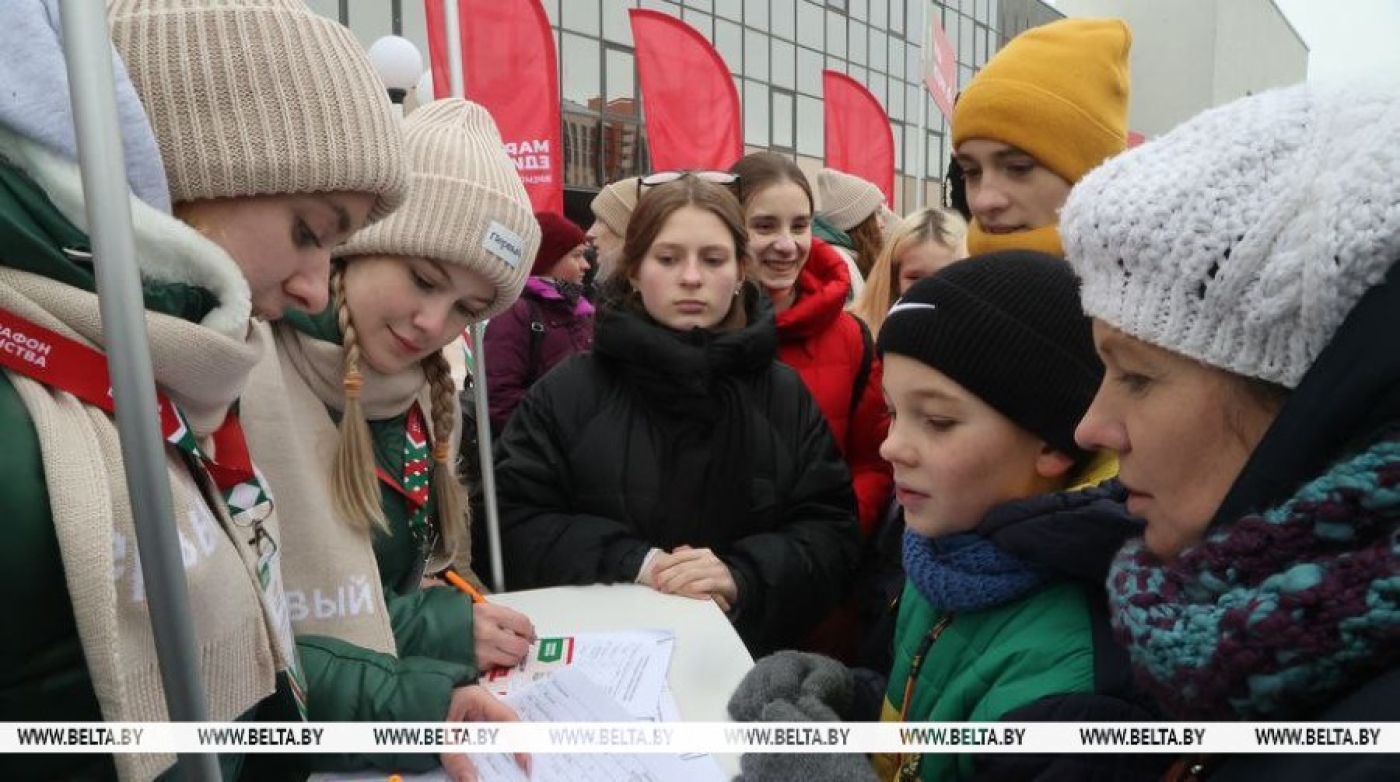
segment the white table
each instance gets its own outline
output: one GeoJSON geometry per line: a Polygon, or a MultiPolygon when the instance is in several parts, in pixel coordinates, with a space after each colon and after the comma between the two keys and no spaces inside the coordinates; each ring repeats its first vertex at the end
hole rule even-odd
{"type": "MultiPolygon", "coordinates": [[[[730,721],[726,704],[742,678],[753,665],[753,660],[730,623],[714,602],[662,594],[644,585],[620,584],[552,588],[493,594],[488,600],[517,609],[530,618],[541,636],[593,631],[653,629],[671,629],[676,638],[668,679],[684,721],[709,722],[730,721]]],[[[738,773],[738,755],[714,755],[720,767],[731,776],[738,773]]]]}

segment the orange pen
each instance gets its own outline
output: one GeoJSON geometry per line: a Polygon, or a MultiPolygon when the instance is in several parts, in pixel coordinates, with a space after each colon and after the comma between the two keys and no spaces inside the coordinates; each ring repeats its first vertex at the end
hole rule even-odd
{"type": "Polygon", "coordinates": [[[443,577],[451,584],[466,594],[469,595],[474,603],[487,603],[485,597],[468,582],[451,569],[443,571],[443,577]]]}

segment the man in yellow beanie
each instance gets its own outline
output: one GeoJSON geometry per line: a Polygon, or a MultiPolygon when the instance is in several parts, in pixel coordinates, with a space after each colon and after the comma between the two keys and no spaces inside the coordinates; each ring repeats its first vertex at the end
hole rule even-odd
{"type": "Polygon", "coordinates": [[[1066,19],[1028,30],[1015,38],[984,66],[962,93],[953,111],[952,130],[955,157],[965,176],[968,205],[972,215],[967,247],[972,256],[1004,249],[1030,249],[1063,256],[1058,231],[1058,213],[1074,183],[1106,159],[1126,149],[1131,32],[1120,19],[1066,19]]]}

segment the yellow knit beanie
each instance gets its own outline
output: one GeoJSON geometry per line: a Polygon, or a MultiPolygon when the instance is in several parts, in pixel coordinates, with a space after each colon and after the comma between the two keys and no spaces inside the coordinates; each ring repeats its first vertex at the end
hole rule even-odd
{"type": "Polygon", "coordinates": [[[229,197],[344,191],[376,194],[368,222],[375,222],[393,211],[407,194],[408,181],[402,136],[382,84],[363,49],[347,28],[310,10],[301,0],[108,0],[113,43],[122,58],[155,132],[174,203],[229,197]]]}
{"type": "Polygon", "coordinates": [[[1071,184],[1111,156],[1126,149],[1131,31],[1121,19],[1064,19],[1023,32],[996,54],[971,81],[957,101],[951,122],[954,148],[971,139],[989,139],[1022,149],[1071,184]]]}

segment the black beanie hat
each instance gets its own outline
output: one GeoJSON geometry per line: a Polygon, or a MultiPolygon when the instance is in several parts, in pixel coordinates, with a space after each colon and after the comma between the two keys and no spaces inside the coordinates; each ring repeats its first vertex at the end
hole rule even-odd
{"type": "Polygon", "coordinates": [[[1078,281],[1067,262],[1039,252],[1012,250],[975,256],[952,264],[913,285],[892,307],[877,339],[881,355],[892,353],[915,359],[938,370],[1017,424],[1079,462],[1088,454],[1074,442],[1074,430],[1091,403],[1104,372],[1094,347],[1090,319],[1083,314],[1078,293],[1078,281]]]}

